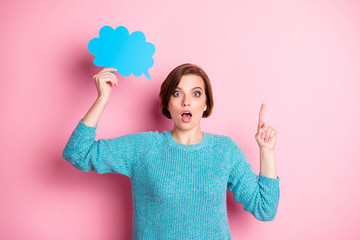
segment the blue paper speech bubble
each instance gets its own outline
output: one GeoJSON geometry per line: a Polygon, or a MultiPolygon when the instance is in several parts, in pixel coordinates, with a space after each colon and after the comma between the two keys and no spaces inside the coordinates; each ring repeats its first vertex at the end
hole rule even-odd
{"type": "Polygon", "coordinates": [[[152,57],[155,52],[155,46],[151,43],[145,41],[145,35],[139,31],[133,32],[130,36],[128,29],[122,26],[117,27],[115,30],[109,26],[103,26],[99,32],[99,38],[94,38],[89,41],[88,48],[91,54],[95,55],[93,62],[96,66],[108,68],[108,67],[117,69],[119,73],[124,76],[128,76],[132,73],[138,77],[144,74],[147,78],[151,80],[148,70],[150,68],[154,65],[154,61],[152,57]]]}

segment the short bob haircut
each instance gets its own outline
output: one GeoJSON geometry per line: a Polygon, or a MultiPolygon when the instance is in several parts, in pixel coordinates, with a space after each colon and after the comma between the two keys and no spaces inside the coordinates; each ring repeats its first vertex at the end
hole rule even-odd
{"type": "Polygon", "coordinates": [[[171,119],[170,113],[167,109],[170,98],[176,88],[180,82],[183,75],[192,74],[200,76],[203,79],[204,83],[206,98],[207,109],[203,113],[203,118],[207,118],[211,115],[213,106],[214,105],[213,101],[213,97],[211,85],[208,77],[204,70],[198,66],[190,63],[186,63],[176,67],[176,68],[171,71],[162,84],[159,96],[161,100],[160,107],[163,115],[168,118],[171,119]]]}

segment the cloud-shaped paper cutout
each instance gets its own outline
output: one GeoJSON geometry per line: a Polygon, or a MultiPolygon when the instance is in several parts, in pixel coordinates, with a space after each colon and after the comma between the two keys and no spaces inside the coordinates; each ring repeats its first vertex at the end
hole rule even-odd
{"type": "Polygon", "coordinates": [[[115,30],[109,26],[103,26],[99,32],[99,38],[94,38],[89,41],[88,48],[91,54],[95,55],[93,62],[96,66],[108,68],[108,67],[117,69],[122,76],[128,76],[132,73],[138,77],[144,74],[147,78],[151,80],[148,69],[152,67],[154,63],[153,56],[155,52],[155,47],[151,42],[146,42],[144,34],[140,31],[133,32],[130,36],[128,29],[122,26],[117,27],[115,30]]]}

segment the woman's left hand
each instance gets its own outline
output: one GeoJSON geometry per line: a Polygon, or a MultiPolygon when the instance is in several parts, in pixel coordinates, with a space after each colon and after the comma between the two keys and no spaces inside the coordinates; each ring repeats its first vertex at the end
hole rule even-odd
{"type": "Polygon", "coordinates": [[[260,149],[267,150],[275,150],[276,141],[277,135],[277,130],[265,123],[264,124],[264,119],[265,103],[263,103],[260,110],[258,128],[255,137],[260,148],[260,149]]]}

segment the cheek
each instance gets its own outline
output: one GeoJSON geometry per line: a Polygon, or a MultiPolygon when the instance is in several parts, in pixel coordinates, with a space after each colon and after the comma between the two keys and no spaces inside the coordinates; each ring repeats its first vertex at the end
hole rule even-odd
{"type": "Polygon", "coordinates": [[[179,105],[181,108],[181,102],[182,102],[180,98],[173,98],[175,99],[170,99],[168,103],[168,106],[172,108],[173,109],[179,108],[179,105]]]}
{"type": "Polygon", "coordinates": [[[168,106],[169,111],[170,109],[174,109],[174,101],[169,101],[168,106]]]}
{"type": "Polygon", "coordinates": [[[194,110],[196,110],[198,114],[196,115],[202,116],[203,113],[206,106],[206,101],[199,101],[196,105],[194,110]]]}
{"type": "Polygon", "coordinates": [[[197,105],[200,107],[202,107],[206,106],[206,98],[202,98],[197,101],[197,105]]]}
{"type": "Polygon", "coordinates": [[[175,114],[176,110],[177,112],[176,102],[175,101],[171,101],[168,103],[168,107],[167,108],[169,112],[175,114]]]}

